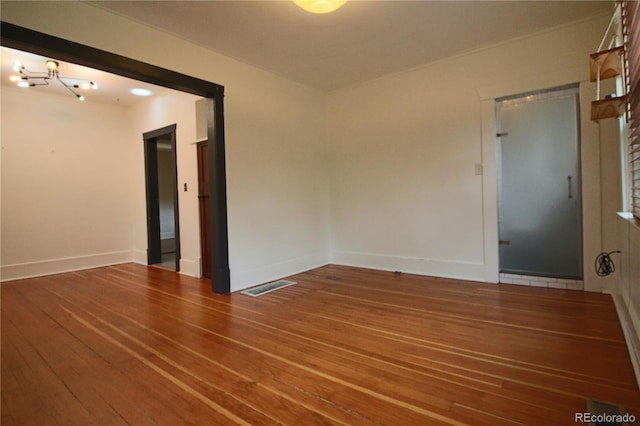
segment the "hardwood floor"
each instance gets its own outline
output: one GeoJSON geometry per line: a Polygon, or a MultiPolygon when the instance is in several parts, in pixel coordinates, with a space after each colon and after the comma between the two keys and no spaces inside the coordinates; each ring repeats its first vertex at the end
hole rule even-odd
{"type": "Polygon", "coordinates": [[[2,425],[277,425],[341,424],[346,425],[513,425],[574,425],[574,413],[586,411],[586,397],[623,405],[640,418],[640,396],[613,303],[608,295],[539,288],[459,282],[330,265],[288,278],[298,284],[255,298],[240,294],[221,296],[211,294],[208,280],[198,280],[156,268],[130,264],[1,284],[2,425]]]}

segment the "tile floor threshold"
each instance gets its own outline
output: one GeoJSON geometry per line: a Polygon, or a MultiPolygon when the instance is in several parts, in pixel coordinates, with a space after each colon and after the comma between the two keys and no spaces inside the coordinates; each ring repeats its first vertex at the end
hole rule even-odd
{"type": "Polygon", "coordinates": [[[500,283],[522,285],[526,286],[539,287],[574,290],[580,291],[584,290],[584,284],[583,280],[576,280],[556,278],[523,275],[504,273],[500,273],[500,283]]]}

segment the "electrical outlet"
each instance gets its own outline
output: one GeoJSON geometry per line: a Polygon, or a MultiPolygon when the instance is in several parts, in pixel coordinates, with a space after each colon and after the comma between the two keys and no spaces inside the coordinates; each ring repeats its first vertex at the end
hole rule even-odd
{"type": "Polygon", "coordinates": [[[483,168],[482,164],[476,164],[475,167],[475,175],[482,175],[483,173],[483,168]]]}

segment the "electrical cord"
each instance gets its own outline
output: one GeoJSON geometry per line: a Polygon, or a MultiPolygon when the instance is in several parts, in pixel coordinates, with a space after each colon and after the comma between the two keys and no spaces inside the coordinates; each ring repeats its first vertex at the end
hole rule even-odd
{"type": "Polygon", "coordinates": [[[615,265],[613,261],[609,255],[616,253],[621,253],[621,251],[613,251],[611,252],[603,252],[599,254],[596,258],[595,263],[595,267],[597,275],[602,277],[607,276],[614,272],[615,272],[615,265]]]}

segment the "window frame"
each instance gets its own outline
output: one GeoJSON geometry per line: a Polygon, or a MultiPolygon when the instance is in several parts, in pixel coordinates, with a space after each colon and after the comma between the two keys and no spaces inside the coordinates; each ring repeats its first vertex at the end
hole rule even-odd
{"type": "Polygon", "coordinates": [[[638,1],[619,0],[622,13],[622,31],[624,50],[624,76],[625,92],[628,96],[625,115],[624,144],[624,153],[626,172],[626,197],[629,203],[629,209],[635,218],[640,220],[640,5],[638,1]]]}

